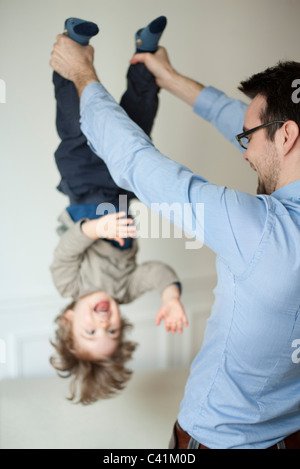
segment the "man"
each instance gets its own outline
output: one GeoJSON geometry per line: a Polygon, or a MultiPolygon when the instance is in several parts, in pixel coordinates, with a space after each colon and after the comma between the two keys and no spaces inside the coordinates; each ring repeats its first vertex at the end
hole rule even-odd
{"type": "MultiPolygon", "coordinates": [[[[253,99],[248,108],[238,101],[231,100],[213,88],[208,88],[175,72],[164,49],[160,48],[152,59],[148,54],[133,57],[132,63],[143,61],[156,78],[158,85],[172,92],[193,106],[195,111],[213,122],[233,141],[235,132],[245,151],[243,156],[258,173],[259,189],[257,196],[217,186],[194,174],[187,168],[163,156],[140,129],[132,123],[99,82],[93,64],[93,49],[83,50],[70,44],[66,38],[58,36],[50,64],[55,70],[74,82],[81,99],[81,127],[94,151],[105,161],[116,183],[128,190],[133,190],[143,202],[150,206],[152,202],[171,204],[178,201],[177,208],[189,203],[195,215],[197,203],[204,203],[205,225],[193,216],[186,219],[182,216],[176,217],[177,224],[189,232],[195,222],[204,230],[204,243],[217,254],[218,285],[215,291],[216,299],[207,326],[202,348],[193,363],[175,429],[175,444],[171,447],[184,448],[241,449],[300,448],[300,366],[293,358],[294,347],[300,337],[300,199],[300,140],[299,135],[300,109],[292,100],[292,84],[300,75],[300,64],[294,63],[283,64],[253,77],[242,84],[242,89],[253,99]]],[[[169,216],[168,210],[162,209],[162,216],[169,216]]]]}

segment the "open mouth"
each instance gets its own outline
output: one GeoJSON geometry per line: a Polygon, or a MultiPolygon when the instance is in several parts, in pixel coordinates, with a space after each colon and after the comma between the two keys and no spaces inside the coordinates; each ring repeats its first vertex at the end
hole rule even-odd
{"type": "Polygon", "coordinates": [[[110,304],[109,301],[103,301],[105,300],[101,301],[95,305],[94,311],[98,313],[109,313],[110,308],[110,304]]]}

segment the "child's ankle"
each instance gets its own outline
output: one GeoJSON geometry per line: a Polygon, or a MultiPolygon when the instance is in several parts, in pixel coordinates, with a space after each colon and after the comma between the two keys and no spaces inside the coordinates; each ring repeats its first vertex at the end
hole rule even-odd
{"type": "Polygon", "coordinates": [[[143,52],[149,52],[153,53],[157,51],[159,41],[168,21],[165,16],[161,16],[150,23],[148,26],[137,31],[135,38],[136,40],[136,53],[143,52]]]}
{"type": "Polygon", "coordinates": [[[89,40],[99,32],[99,28],[95,23],[87,21],[77,18],[69,18],[65,21],[64,30],[65,28],[64,34],[68,35],[72,39],[78,43],[82,45],[89,45],[89,40]]]}

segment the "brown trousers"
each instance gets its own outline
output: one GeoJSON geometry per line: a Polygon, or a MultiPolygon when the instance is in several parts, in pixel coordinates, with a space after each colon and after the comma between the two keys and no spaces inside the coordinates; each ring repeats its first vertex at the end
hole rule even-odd
{"type": "MultiPolygon", "coordinates": [[[[177,421],[174,426],[173,431],[169,445],[169,449],[210,449],[195,440],[187,433],[181,428],[177,421]]],[[[278,443],[266,449],[276,449],[274,450],[283,449],[300,449],[300,431],[290,435],[278,443]]]]}

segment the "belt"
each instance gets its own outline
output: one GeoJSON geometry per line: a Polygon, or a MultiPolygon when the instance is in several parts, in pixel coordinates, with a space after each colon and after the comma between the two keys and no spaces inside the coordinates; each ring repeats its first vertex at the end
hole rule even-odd
{"type": "Polygon", "coordinates": [[[199,443],[195,440],[187,433],[182,429],[177,421],[176,421],[173,429],[173,433],[169,444],[169,449],[209,449],[209,448],[199,443]]]}
{"type": "MultiPolygon", "coordinates": [[[[191,436],[182,429],[176,420],[173,431],[169,446],[169,449],[211,449],[193,439],[191,436]]],[[[282,440],[278,443],[266,449],[270,450],[287,449],[300,449],[300,431],[297,431],[282,440]]]]}

